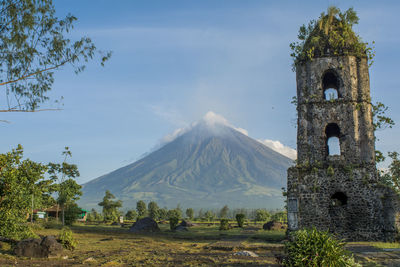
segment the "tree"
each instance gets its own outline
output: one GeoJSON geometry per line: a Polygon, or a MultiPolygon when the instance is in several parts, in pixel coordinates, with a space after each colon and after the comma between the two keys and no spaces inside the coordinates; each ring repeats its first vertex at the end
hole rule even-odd
{"type": "Polygon", "coordinates": [[[122,202],[121,200],[115,201],[115,196],[108,190],[106,190],[105,195],[102,202],[98,203],[98,205],[103,207],[103,212],[104,220],[107,221],[117,221],[120,214],[118,210],[118,208],[122,207],[122,202]]]}
{"type": "Polygon", "coordinates": [[[154,220],[160,219],[159,218],[159,208],[156,202],[152,201],[148,203],[148,209],[149,217],[153,219],[154,220]]]}
{"type": "Polygon", "coordinates": [[[23,160],[23,149],[20,144],[18,147],[10,152],[4,154],[0,154],[0,236],[16,239],[24,238],[31,235],[29,228],[25,223],[27,214],[29,213],[32,206],[32,200],[36,199],[39,204],[42,198],[49,199],[51,193],[50,186],[53,181],[46,179],[44,175],[47,169],[45,165],[34,162],[28,159],[23,160]]]}
{"type": "Polygon", "coordinates": [[[79,217],[79,216],[82,212],[81,207],[80,209],[76,203],[71,203],[66,207],[65,212],[65,224],[68,225],[72,225],[79,217]]]}
{"type": "Polygon", "coordinates": [[[214,212],[213,212],[209,210],[204,214],[205,219],[209,222],[210,222],[214,220],[215,216],[214,212]]]}
{"type": "Polygon", "coordinates": [[[388,155],[391,159],[392,160],[386,172],[380,172],[380,178],[383,183],[389,186],[394,189],[397,193],[398,194],[400,194],[400,163],[399,154],[396,152],[389,152],[388,155]]]}
{"type": "Polygon", "coordinates": [[[137,212],[134,210],[130,210],[126,213],[125,218],[128,220],[135,220],[137,217],[137,212]]]}
{"type": "Polygon", "coordinates": [[[65,225],[65,206],[69,205],[73,205],[79,198],[82,194],[81,189],[82,187],[73,179],[80,176],[77,165],[67,163],[67,158],[72,156],[72,154],[68,147],[65,147],[65,149],[62,153],[64,160],[61,164],[57,163],[48,163],[48,172],[52,180],[58,182],[54,189],[58,193],[57,202],[61,206],[62,214],[62,224],[65,225]]]}
{"type": "Polygon", "coordinates": [[[74,42],[66,37],[72,29],[76,17],[69,15],[62,19],[58,19],[52,0],[2,0],[0,4],[0,84],[3,88],[6,96],[4,106],[0,111],[21,111],[26,112],[38,110],[40,104],[50,100],[46,94],[52,89],[54,78],[54,71],[67,64],[71,65],[76,74],[83,71],[87,62],[96,56],[100,56],[101,65],[110,58],[112,52],[103,52],[98,50],[89,37],[83,37],[74,42]]]}
{"type": "Polygon", "coordinates": [[[193,220],[194,214],[194,210],[192,208],[188,208],[187,210],[186,208],[186,216],[190,219],[188,220],[193,220]]]}
{"type": "Polygon", "coordinates": [[[181,213],[179,209],[175,208],[176,209],[172,209],[167,212],[167,216],[170,221],[170,218],[177,218],[178,221],[180,219],[182,214],[181,213]]]}
{"type": "Polygon", "coordinates": [[[273,221],[283,223],[287,223],[287,212],[285,211],[278,211],[273,214],[272,213],[271,220],[273,221]]]}
{"type": "Polygon", "coordinates": [[[222,218],[226,218],[228,214],[229,210],[228,206],[226,205],[220,210],[219,217],[222,218]]]}
{"type": "Polygon", "coordinates": [[[271,216],[268,211],[261,209],[257,209],[256,212],[255,216],[255,220],[256,222],[259,221],[261,222],[269,220],[271,216]]]}
{"type": "Polygon", "coordinates": [[[240,213],[238,215],[237,213],[235,217],[239,227],[242,228],[243,228],[246,216],[244,215],[246,214],[240,213]]]}
{"type": "Polygon", "coordinates": [[[92,222],[96,221],[97,216],[98,216],[97,212],[93,207],[89,213],[88,213],[87,217],[87,221],[92,222]]]}
{"type": "Polygon", "coordinates": [[[136,205],[136,209],[138,213],[138,218],[142,218],[146,215],[147,211],[146,205],[144,201],[140,200],[139,200],[136,205]]]}
{"type": "Polygon", "coordinates": [[[164,208],[159,209],[159,219],[162,220],[167,220],[168,218],[168,210],[165,206],[164,208]]]}

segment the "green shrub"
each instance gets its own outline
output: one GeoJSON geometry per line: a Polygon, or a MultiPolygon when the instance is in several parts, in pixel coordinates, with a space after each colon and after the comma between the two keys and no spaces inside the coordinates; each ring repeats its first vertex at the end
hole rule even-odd
{"type": "Polygon", "coordinates": [[[48,221],[43,223],[44,228],[47,229],[61,229],[62,227],[62,225],[60,221],[54,219],[50,219],[49,217],[48,221]]]}
{"type": "Polygon", "coordinates": [[[72,225],[78,219],[81,212],[82,212],[78,205],[74,203],[71,204],[70,204],[65,208],[64,215],[64,219],[65,225],[72,225]]]}
{"type": "Polygon", "coordinates": [[[71,250],[71,251],[75,249],[76,245],[77,244],[72,232],[68,227],[63,227],[60,232],[58,240],[64,247],[65,248],[71,250]]]}
{"type": "Polygon", "coordinates": [[[219,230],[228,230],[230,229],[229,220],[227,219],[221,219],[220,222],[220,226],[219,230]]]}
{"type": "Polygon", "coordinates": [[[236,220],[238,224],[238,225],[241,229],[244,225],[245,219],[245,214],[236,214],[236,220]]]}
{"type": "Polygon", "coordinates": [[[319,231],[314,228],[310,229],[299,230],[290,234],[290,241],[285,243],[285,251],[288,257],[283,261],[284,266],[308,267],[309,266],[328,266],[332,267],[339,266],[361,266],[355,262],[353,257],[350,252],[344,249],[345,244],[341,241],[336,239],[329,233],[325,231],[319,231]]]}
{"type": "Polygon", "coordinates": [[[176,226],[177,227],[179,220],[179,218],[174,216],[175,217],[171,217],[169,218],[170,228],[171,230],[175,230],[176,226]]]}

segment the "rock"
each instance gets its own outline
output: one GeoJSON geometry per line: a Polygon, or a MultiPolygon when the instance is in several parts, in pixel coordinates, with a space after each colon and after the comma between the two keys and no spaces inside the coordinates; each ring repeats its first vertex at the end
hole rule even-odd
{"type": "Polygon", "coordinates": [[[251,251],[240,251],[235,253],[232,255],[241,256],[246,256],[253,257],[257,257],[259,256],[255,253],[251,251]]]}
{"type": "Polygon", "coordinates": [[[180,224],[179,225],[186,227],[191,227],[195,225],[189,221],[182,220],[180,224]]]}
{"type": "Polygon", "coordinates": [[[47,257],[51,257],[60,256],[63,250],[63,248],[62,244],[59,243],[54,236],[45,236],[42,240],[41,245],[42,249],[43,249],[48,253],[47,257]]]}
{"type": "Polygon", "coordinates": [[[188,231],[188,230],[185,226],[179,225],[175,228],[175,231],[188,231]]]}
{"type": "Polygon", "coordinates": [[[60,255],[63,249],[62,244],[58,243],[54,236],[46,236],[41,239],[27,239],[19,241],[16,245],[14,252],[17,256],[30,257],[38,258],[51,257],[55,257],[60,255]]]}
{"type": "Polygon", "coordinates": [[[30,238],[32,239],[25,239],[18,242],[14,250],[14,252],[17,256],[32,257],[46,257],[43,253],[43,252],[40,245],[41,241],[41,239],[36,239],[30,238]]]}
{"type": "Polygon", "coordinates": [[[263,229],[266,230],[283,230],[287,229],[287,225],[279,222],[274,221],[270,221],[268,222],[263,225],[263,229]]]}
{"type": "Polygon", "coordinates": [[[92,258],[94,257],[90,257],[86,259],[81,263],[95,262],[96,262],[96,259],[92,258]]]}
{"type": "Polygon", "coordinates": [[[150,218],[151,217],[146,217],[135,222],[129,230],[131,232],[156,232],[160,231],[160,228],[158,226],[157,222],[150,218]]]}

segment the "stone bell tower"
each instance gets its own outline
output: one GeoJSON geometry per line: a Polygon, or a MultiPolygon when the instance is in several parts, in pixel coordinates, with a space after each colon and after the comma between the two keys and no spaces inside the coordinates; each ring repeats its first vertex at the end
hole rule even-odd
{"type": "Polygon", "coordinates": [[[375,144],[370,95],[368,64],[367,58],[349,55],[326,55],[316,56],[311,60],[305,60],[296,64],[297,100],[298,123],[297,142],[298,157],[296,166],[288,169],[287,198],[289,231],[313,227],[322,230],[328,230],[347,240],[392,240],[395,232],[394,221],[393,192],[379,183],[375,163],[375,144]]]}

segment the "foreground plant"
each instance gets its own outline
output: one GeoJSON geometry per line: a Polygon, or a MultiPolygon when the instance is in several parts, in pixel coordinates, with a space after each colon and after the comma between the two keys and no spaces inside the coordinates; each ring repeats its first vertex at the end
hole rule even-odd
{"type": "Polygon", "coordinates": [[[70,228],[66,227],[63,227],[59,235],[59,241],[63,246],[63,247],[72,251],[73,250],[76,248],[77,243],[70,228]]]}
{"type": "Polygon", "coordinates": [[[336,267],[352,266],[357,267],[362,265],[357,264],[350,252],[344,249],[345,243],[337,239],[326,231],[319,231],[314,228],[310,229],[305,229],[296,231],[290,235],[290,240],[293,240],[285,243],[285,250],[287,257],[282,264],[285,266],[307,267],[312,266],[325,266],[336,267]]]}

